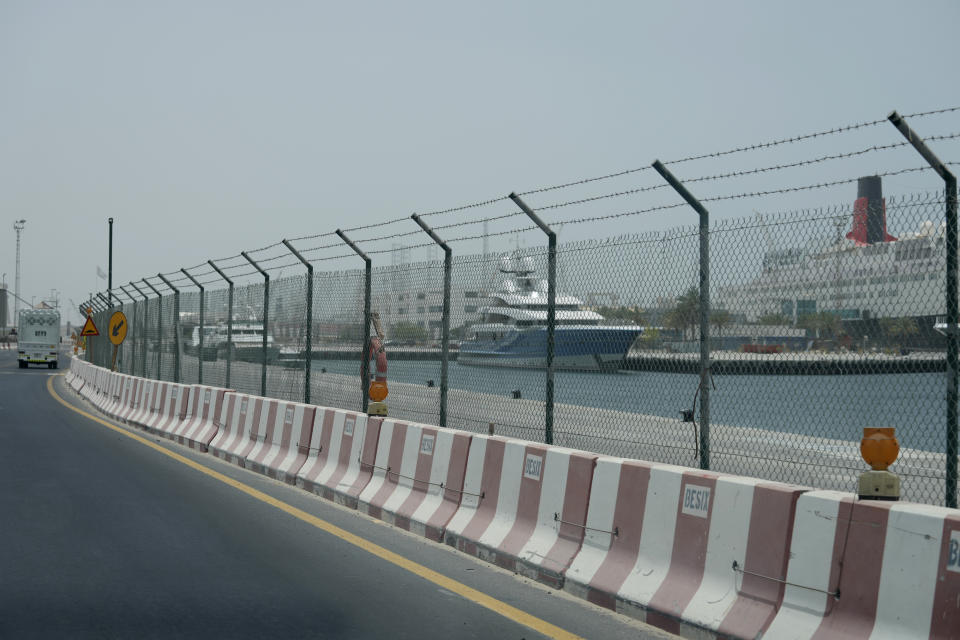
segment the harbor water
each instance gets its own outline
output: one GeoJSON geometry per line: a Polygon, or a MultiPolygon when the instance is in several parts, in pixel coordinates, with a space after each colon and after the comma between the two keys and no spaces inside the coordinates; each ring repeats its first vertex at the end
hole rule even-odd
{"type": "MultiPolygon", "coordinates": [[[[859,442],[864,427],[893,426],[903,447],[942,453],[945,447],[945,376],[941,373],[818,376],[716,375],[711,393],[711,423],[859,442]]],[[[559,403],[679,419],[681,410],[693,408],[699,377],[688,373],[636,372],[604,373],[557,371],[555,375],[555,401],[559,403]]],[[[543,370],[469,366],[453,362],[449,364],[449,388],[501,396],[507,404],[516,396],[530,400],[544,400],[545,375],[543,370]]],[[[387,381],[439,386],[441,364],[437,361],[390,361],[387,381]]],[[[360,363],[347,360],[314,360],[313,371],[357,376],[360,363]]]]}

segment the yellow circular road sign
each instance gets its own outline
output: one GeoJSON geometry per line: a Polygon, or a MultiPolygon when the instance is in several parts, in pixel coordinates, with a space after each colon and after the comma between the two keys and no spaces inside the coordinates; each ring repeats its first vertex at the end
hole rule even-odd
{"type": "Polygon", "coordinates": [[[108,327],[108,334],[111,342],[115,345],[120,345],[125,339],[127,332],[127,320],[123,312],[117,311],[111,315],[108,327]]]}

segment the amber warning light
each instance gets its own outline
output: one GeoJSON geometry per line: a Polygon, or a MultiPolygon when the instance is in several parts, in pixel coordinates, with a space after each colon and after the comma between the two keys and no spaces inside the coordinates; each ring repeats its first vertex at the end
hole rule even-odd
{"type": "Polygon", "coordinates": [[[895,429],[891,427],[884,428],[864,428],[860,448],[862,458],[872,469],[860,475],[858,486],[858,495],[860,499],[884,500],[898,500],[900,495],[900,478],[886,469],[895,462],[899,454],[899,444],[895,435],[895,429]]]}

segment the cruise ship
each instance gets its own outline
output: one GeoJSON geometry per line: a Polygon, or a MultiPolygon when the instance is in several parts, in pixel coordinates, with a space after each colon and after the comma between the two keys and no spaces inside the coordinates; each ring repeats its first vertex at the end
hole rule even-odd
{"type": "MultiPolygon", "coordinates": [[[[542,368],[546,366],[547,340],[547,309],[548,287],[546,279],[536,278],[532,258],[505,256],[500,260],[500,284],[488,296],[490,304],[481,308],[482,322],[468,328],[466,338],[460,345],[458,359],[459,364],[507,367],[542,368]]],[[[601,326],[604,317],[583,307],[579,298],[557,293],[555,303],[554,368],[565,370],[596,371],[615,370],[621,366],[630,347],[643,330],[640,326],[601,326]]]]}
{"type": "MultiPolygon", "coordinates": [[[[832,313],[854,325],[885,318],[911,317],[924,320],[924,326],[945,313],[945,224],[928,221],[915,223],[918,230],[895,237],[887,232],[886,207],[879,176],[859,178],[851,230],[844,235],[841,227],[831,241],[813,241],[809,246],[767,251],[764,255],[760,275],[746,284],[720,288],[716,305],[749,322],[755,322],[765,315],[779,314],[795,322],[805,315],[823,312],[832,313]]],[[[937,205],[929,207],[930,212],[942,208],[937,205]]]]}

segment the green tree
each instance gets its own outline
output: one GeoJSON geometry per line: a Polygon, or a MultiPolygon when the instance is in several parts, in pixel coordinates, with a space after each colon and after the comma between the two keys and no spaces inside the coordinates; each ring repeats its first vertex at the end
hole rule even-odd
{"type": "Polygon", "coordinates": [[[718,309],[711,312],[710,317],[710,321],[717,330],[717,335],[722,337],[723,329],[732,323],[733,319],[732,314],[725,310],[721,309],[718,309]]]}
{"type": "Polygon", "coordinates": [[[817,313],[805,314],[799,317],[797,322],[797,326],[813,333],[817,339],[824,338],[837,338],[842,332],[842,322],[839,316],[830,312],[819,312],[817,313]]]}
{"type": "Polygon", "coordinates": [[[666,314],[665,323],[668,327],[681,331],[685,340],[688,328],[692,340],[695,334],[695,329],[699,321],[699,293],[695,287],[691,287],[687,292],[677,298],[677,303],[675,307],[666,314]]]}
{"type": "Polygon", "coordinates": [[[882,318],[879,322],[881,329],[886,336],[894,341],[898,349],[901,348],[903,340],[919,332],[915,319],[911,317],[897,317],[893,318],[882,318]]]}
{"type": "Polygon", "coordinates": [[[644,347],[649,349],[656,345],[660,339],[660,332],[657,328],[654,327],[645,329],[641,335],[640,340],[644,347]]]}

